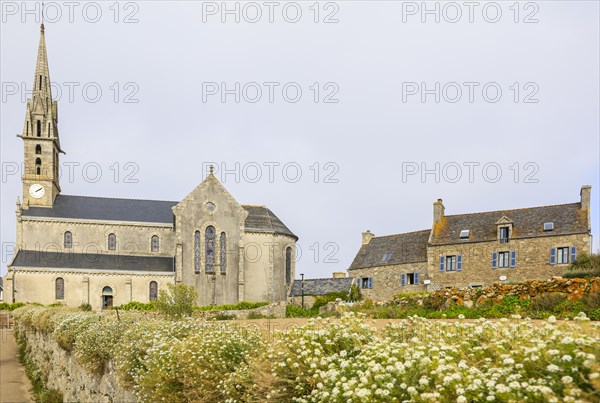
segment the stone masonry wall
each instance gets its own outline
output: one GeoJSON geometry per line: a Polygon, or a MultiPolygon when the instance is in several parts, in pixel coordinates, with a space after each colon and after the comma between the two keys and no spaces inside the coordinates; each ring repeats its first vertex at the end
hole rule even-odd
{"type": "Polygon", "coordinates": [[[68,402],[117,402],[121,403],[136,402],[136,397],[128,390],[121,388],[118,384],[111,362],[103,376],[94,375],[79,365],[69,352],[61,348],[54,340],[51,335],[30,330],[21,325],[16,324],[18,332],[20,338],[25,338],[27,349],[27,353],[36,366],[47,378],[46,387],[60,391],[63,395],[63,401],[68,402]]]}
{"type": "Polygon", "coordinates": [[[372,277],[372,289],[361,288],[361,292],[364,298],[376,300],[387,300],[391,299],[396,295],[403,292],[422,292],[426,291],[426,286],[422,283],[426,279],[427,269],[427,262],[420,262],[416,263],[412,263],[374,267],[361,269],[355,269],[349,270],[349,277],[356,278],[372,277]],[[401,285],[401,275],[404,273],[414,273],[419,272],[419,285],[401,285]]]}
{"type": "Polygon", "coordinates": [[[590,236],[586,234],[578,235],[549,236],[525,239],[511,239],[509,243],[501,244],[497,241],[445,245],[428,247],[428,278],[432,281],[427,291],[435,291],[440,288],[451,287],[461,288],[475,286],[488,286],[499,280],[500,276],[506,276],[508,282],[520,282],[528,280],[539,279],[543,280],[564,274],[569,264],[550,265],[549,258],[551,248],[576,246],[578,255],[583,252],[590,253],[590,236]],[[493,252],[516,251],[516,268],[500,268],[492,269],[491,258],[493,252]],[[439,256],[462,255],[462,271],[440,272],[439,267],[439,256]]]}
{"type": "MultiPolygon", "coordinates": [[[[596,277],[588,280],[579,278],[571,279],[567,278],[555,277],[555,278],[544,280],[531,280],[518,284],[506,284],[498,282],[482,289],[460,289],[452,288],[440,290],[420,298],[421,302],[427,301],[436,306],[446,307],[454,303],[463,306],[471,307],[480,305],[487,302],[500,303],[505,296],[518,296],[522,299],[528,299],[543,294],[562,294],[569,300],[578,300],[586,294],[591,293],[600,292],[600,278],[596,277]]],[[[402,303],[402,297],[400,296],[394,301],[397,303],[402,303]]]]}

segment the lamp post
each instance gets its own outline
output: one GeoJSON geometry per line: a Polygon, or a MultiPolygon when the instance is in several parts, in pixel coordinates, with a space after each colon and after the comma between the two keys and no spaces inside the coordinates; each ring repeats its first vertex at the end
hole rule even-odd
{"type": "Polygon", "coordinates": [[[302,272],[301,277],[301,301],[302,309],[304,309],[304,275],[302,272]]]}

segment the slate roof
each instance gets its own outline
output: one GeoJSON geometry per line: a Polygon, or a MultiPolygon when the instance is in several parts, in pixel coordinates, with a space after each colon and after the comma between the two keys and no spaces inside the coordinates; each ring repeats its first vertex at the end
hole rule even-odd
{"type": "Polygon", "coordinates": [[[349,270],[356,269],[408,263],[419,262],[427,262],[427,245],[431,230],[428,229],[414,232],[377,237],[373,237],[368,244],[362,245],[350,267],[349,270]],[[391,258],[387,261],[381,261],[386,253],[391,253],[391,258]]]}
{"type": "Polygon", "coordinates": [[[569,234],[588,233],[587,211],[581,210],[580,203],[567,204],[508,210],[444,216],[441,222],[434,227],[431,245],[486,241],[492,241],[497,239],[497,222],[505,216],[513,222],[512,238],[553,236],[569,234]],[[554,222],[554,231],[543,231],[544,222],[554,222]],[[460,240],[460,230],[470,229],[469,239],[460,240]]]}
{"type": "MultiPolygon", "coordinates": [[[[347,277],[345,278],[335,278],[313,279],[304,279],[304,295],[317,296],[321,296],[331,292],[349,291],[352,284],[353,278],[347,277]]],[[[295,280],[290,291],[290,296],[302,296],[302,280],[295,280]]]]}
{"type": "Polygon", "coordinates": [[[21,213],[24,216],[77,219],[96,220],[119,221],[173,224],[173,213],[171,209],[179,202],[167,201],[143,200],[79,196],[63,195],[58,195],[55,200],[53,208],[37,207],[31,207],[21,213]]]}
{"type": "MultiPolygon", "coordinates": [[[[142,200],[63,195],[57,195],[53,208],[33,207],[23,211],[22,215],[26,217],[40,217],[110,221],[121,221],[166,224],[172,224],[173,220],[172,208],[179,202],[171,201],[142,200]]],[[[256,232],[267,232],[292,236],[297,238],[270,209],[264,206],[242,205],[249,214],[246,220],[246,230],[256,232]]]]}
{"type": "Polygon", "coordinates": [[[130,271],[169,272],[174,272],[174,258],[170,257],[146,256],[130,256],[122,255],[67,253],[24,250],[20,250],[13,261],[11,267],[20,268],[46,268],[79,269],[130,271]]]}
{"type": "Polygon", "coordinates": [[[292,236],[297,239],[297,236],[293,234],[271,210],[264,206],[242,205],[243,208],[249,213],[245,223],[245,231],[266,232],[273,232],[277,234],[282,234],[292,236]]]}

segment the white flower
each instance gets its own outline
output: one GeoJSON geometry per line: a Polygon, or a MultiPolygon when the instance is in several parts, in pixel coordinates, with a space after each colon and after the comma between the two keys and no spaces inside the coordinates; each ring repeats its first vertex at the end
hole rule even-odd
{"type": "Polygon", "coordinates": [[[573,382],[573,378],[570,376],[563,376],[561,379],[562,382],[566,385],[571,384],[573,382]]]}
{"type": "Polygon", "coordinates": [[[549,364],[546,369],[550,372],[558,372],[560,369],[557,365],[553,364],[549,364]]]}
{"type": "Polygon", "coordinates": [[[467,398],[461,395],[457,399],[457,403],[463,403],[467,402],[467,398]]]}
{"type": "Polygon", "coordinates": [[[551,315],[553,316],[549,316],[547,319],[548,322],[551,323],[556,323],[557,320],[555,316],[551,315]]]}

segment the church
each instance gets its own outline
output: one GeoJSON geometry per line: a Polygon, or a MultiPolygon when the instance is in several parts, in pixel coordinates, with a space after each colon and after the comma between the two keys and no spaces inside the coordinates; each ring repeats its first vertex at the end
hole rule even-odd
{"type": "Polygon", "coordinates": [[[295,251],[298,238],[268,207],[256,205],[242,205],[229,193],[212,172],[181,201],[142,200],[62,195],[59,171],[60,155],[64,153],[59,139],[58,122],[58,103],[52,99],[44,29],[42,23],[32,97],[27,100],[24,128],[20,137],[24,143],[23,195],[16,205],[16,237],[17,251],[8,266],[8,272],[3,281],[5,302],[63,303],[71,307],[86,303],[97,309],[125,304],[132,301],[147,302],[157,298],[159,291],[171,284],[185,284],[196,287],[199,295],[198,305],[232,304],[242,301],[284,302],[291,289],[295,271],[295,251]]]}

